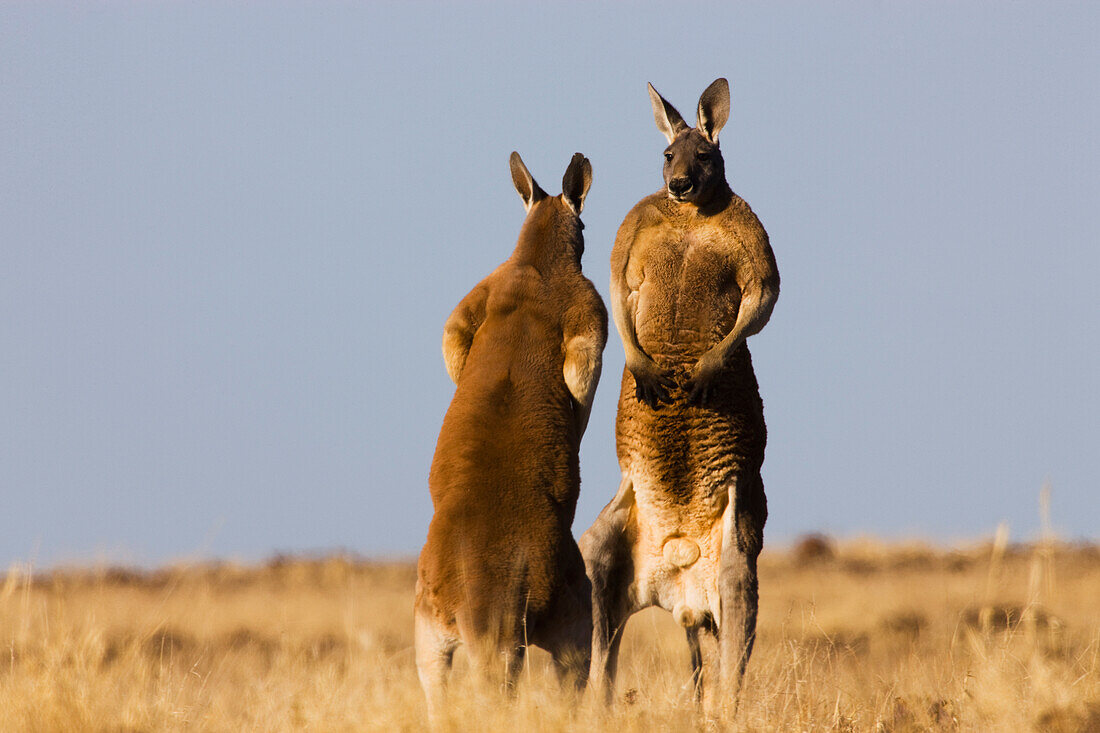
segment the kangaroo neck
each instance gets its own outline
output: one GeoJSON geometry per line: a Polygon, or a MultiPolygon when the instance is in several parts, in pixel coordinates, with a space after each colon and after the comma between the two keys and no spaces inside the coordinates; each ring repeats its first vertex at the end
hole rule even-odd
{"type": "Polygon", "coordinates": [[[528,220],[522,228],[512,259],[516,264],[532,266],[540,272],[545,273],[559,269],[580,269],[580,256],[583,251],[583,236],[575,225],[570,227],[567,222],[539,217],[534,220],[528,220]]]}
{"type": "Polygon", "coordinates": [[[714,186],[706,195],[695,201],[676,202],[669,198],[670,203],[680,212],[685,215],[707,217],[720,213],[728,208],[733,198],[733,191],[724,180],[720,185],[714,186]]]}

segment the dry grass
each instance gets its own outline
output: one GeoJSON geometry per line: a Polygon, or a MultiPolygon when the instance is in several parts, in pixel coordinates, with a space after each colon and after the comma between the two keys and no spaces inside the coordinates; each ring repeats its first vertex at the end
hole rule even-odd
{"type": "MultiPolygon", "coordinates": [[[[16,566],[0,582],[0,729],[7,731],[141,731],[422,730],[425,711],[413,664],[411,611],[414,571],[411,564],[360,562],[333,556],[317,560],[275,560],[263,567],[191,566],[141,573],[119,570],[55,572],[36,576],[16,566]]],[[[735,729],[751,731],[1100,731],[1100,547],[985,547],[945,552],[923,547],[851,542],[833,546],[767,552],[761,562],[762,604],[758,639],[735,729]]],[[[633,617],[624,643],[617,706],[602,718],[556,688],[541,652],[532,653],[518,699],[511,703],[469,689],[459,656],[452,717],[456,730],[540,731],[609,729],[617,731],[698,730],[687,686],[687,648],[668,614],[653,609],[633,617]]]]}

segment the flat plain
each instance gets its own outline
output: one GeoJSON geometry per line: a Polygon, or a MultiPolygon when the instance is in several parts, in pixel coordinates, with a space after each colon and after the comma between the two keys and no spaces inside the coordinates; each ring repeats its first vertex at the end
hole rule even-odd
{"type": "MultiPolygon", "coordinates": [[[[0,729],[7,731],[412,731],[426,729],[425,709],[413,662],[412,614],[415,568],[412,562],[379,562],[334,554],[316,558],[278,557],[264,564],[193,563],[145,571],[109,567],[36,571],[15,564],[0,581],[0,729]]],[[[756,646],[733,731],[1100,731],[1100,546],[1052,542],[1014,546],[1002,542],[947,549],[923,544],[808,538],[788,548],[767,548],[761,559],[761,609],[756,646]]],[[[515,701],[471,687],[460,651],[453,682],[449,728],[475,731],[706,730],[694,711],[684,635],[666,612],[652,609],[634,616],[626,629],[615,704],[607,711],[594,710],[556,685],[543,652],[532,649],[515,701]]]]}

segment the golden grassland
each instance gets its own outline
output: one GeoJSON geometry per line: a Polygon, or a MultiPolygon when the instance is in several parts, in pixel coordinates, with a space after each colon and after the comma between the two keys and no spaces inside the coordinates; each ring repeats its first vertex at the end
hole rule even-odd
{"type": "MultiPolygon", "coordinates": [[[[0,731],[264,731],[423,730],[427,719],[413,661],[412,636],[413,563],[332,558],[279,558],[255,568],[225,563],[174,567],[148,572],[115,569],[55,571],[38,575],[16,565],[0,580],[0,731]]],[[[918,545],[885,545],[869,541],[805,541],[793,548],[766,551],[761,560],[761,608],[757,641],[734,731],[1100,731],[1100,546],[1043,544],[1011,547],[1003,543],[949,551],[918,545]]],[[[457,730],[518,731],[639,731],[700,729],[689,690],[687,648],[669,614],[653,608],[632,618],[624,639],[616,704],[608,711],[594,711],[557,687],[542,651],[532,651],[515,701],[471,689],[460,651],[452,691],[451,727],[457,730]]]]}

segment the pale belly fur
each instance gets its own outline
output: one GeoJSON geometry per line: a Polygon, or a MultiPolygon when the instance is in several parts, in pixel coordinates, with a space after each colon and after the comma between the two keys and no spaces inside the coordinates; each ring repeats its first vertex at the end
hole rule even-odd
{"type": "Polygon", "coordinates": [[[617,444],[622,474],[633,482],[638,535],[634,550],[636,602],[641,606],[654,604],[673,612],[680,624],[693,625],[708,613],[717,621],[721,618],[718,585],[724,536],[729,536],[730,492],[743,477],[756,476],[762,463],[766,434],[760,397],[747,348],[742,346],[734,355],[727,373],[706,407],[688,405],[681,390],[674,391],[673,402],[654,410],[636,400],[633,376],[625,369],[617,425],[617,444]]]}

